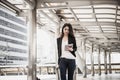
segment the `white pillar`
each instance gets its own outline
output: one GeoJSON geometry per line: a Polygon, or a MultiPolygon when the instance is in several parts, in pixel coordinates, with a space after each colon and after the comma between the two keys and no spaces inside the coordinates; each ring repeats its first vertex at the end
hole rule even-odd
{"type": "Polygon", "coordinates": [[[91,73],[93,77],[95,72],[94,71],[94,56],[93,52],[94,48],[94,44],[92,44],[91,53],[91,70],[92,72],[91,73]]]}
{"type": "Polygon", "coordinates": [[[108,51],[104,50],[104,55],[105,53],[104,58],[104,64],[105,70],[105,74],[107,74],[107,52],[108,51]]]}
{"type": "Polygon", "coordinates": [[[83,69],[84,73],[83,71],[83,77],[86,78],[87,76],[87,72],[86,59],[86,48],[85,43],[86,45],[86,39],[84,39],[82,43],[83,54],[84,64],[83,63],[84,67],[84,71],[83,69]]]}
{"type": "Polygon", "coordinates": [[[41,76],[41,67],[39,67],[39,73],[41,76]]]}
{"type": "Polygon", "coordinates": [[[55,57],[56,59],[55,58],[56,62],[56,66],[58,63],[58,56],[57,43],[57,39],[60,35],[60,28],[61,22],[59,20],[59,25],[56,25],[55,38],[55,47],[56,45],[55,53],[55,57]]]}
{"type": "Polygon", "coordinates": [[[98,68],[99,72],[98,74],[101,75],[101,62],[100,51],[101,50],[99,45],[98,54],[98,66],[99,70],[98,68]]]}
{"type": "Polygon", "coordinates": [[[28,68],[28,79],[26,80],[36,80],[36,47],[37,49],[36,45],[36,41],[37,43],[36,38],[37,34],[36,33],[36,8],[32,9],[30,9],[29,12],[28,16],[29,14],[28,19],[29,17],[29,56],[28,61],[29,59],[28,68]]]}
{"type": "Polygon", "coordinates": [[[56,66],[57,66],[56,71],[56,77],[57,79],[55,80],[60,80],[60,72],[58,66],[58,56],[57,43],[57,39],[60,35],[60,28],[61,22],[59,20],[59,25],[56,25],[55,38],[55,47],[56,45],[55,54],[56,66]]]}
{"type": "Polygon", "coordinates": [[[109,73],[111,74],[112,73],[111,66],[111,48],[109,51],[109,73]]]}

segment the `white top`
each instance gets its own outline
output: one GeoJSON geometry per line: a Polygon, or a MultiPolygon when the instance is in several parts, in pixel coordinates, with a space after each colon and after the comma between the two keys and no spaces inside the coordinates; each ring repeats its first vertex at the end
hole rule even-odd
{"type": "Polygon", "coordinates": [[[74,59],[75,59],[75,58],[71,52],[65,50],[65,45],[68,45],[68,41],[66,40],[67,41],[62,40],[62,53],[61,58],[74,59]]]}

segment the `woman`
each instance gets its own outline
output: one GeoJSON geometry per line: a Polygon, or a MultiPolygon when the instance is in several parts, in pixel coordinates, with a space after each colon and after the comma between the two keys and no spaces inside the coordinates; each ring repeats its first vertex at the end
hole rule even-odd
{"type": "Polygon", "coordinates": [[[77,49],[76,45],[76,41],[73,33],[72,25],[68,23],[65,23],[62,28],[62,34],[61,35],[57,40],[58,55],[58,64],[60,69],[61,79],[62,80],[66,80],[66,70],[68,70],[68,80],[73,80],[73,76],[76,65],[75,60],[75,56],[76,58],[75,52],[77,49]]]}

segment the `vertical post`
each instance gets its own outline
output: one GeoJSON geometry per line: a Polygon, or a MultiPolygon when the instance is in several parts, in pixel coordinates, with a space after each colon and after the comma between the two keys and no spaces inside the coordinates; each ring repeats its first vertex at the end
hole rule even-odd
{"type": "Polygon", "coordinates": [[[37,43],[36,38],[36,7],[33,9],[28,10],[29,12],[29,17],[28,15],[29,21],[29,57],[28,61],[29,59],[28,68],[28,76],[27,80],[36,80],[36,47],[37,49],[36,45],[36,41],[37,43]]]}
{"type": "Polygon", "coordinates": [[[26,70],[27,69],[23,68],[24,75],[26,75],[26,70]]]}
{"type": "Polygon", "coordinates": [[[20,75],[20,70],[18,66],[17,71],[18,69],[18,75],[20,75]]]}
{"type": "Polygon", "coordinates": [[[39,73],[41,76],[41,67],[39,67],[39,73]]]}
{"type": "Polygon", "coordinates": [[[2,74],[1,68],[0,67],[0,77],[2,74]]]}
{"type": "Polygon", "coordinates": [[[57,26],[55,33],[55,43],[56,41],[55,46],[56,46],[55,53],[55,57],[56,59],[55,58],[56,64],[56,76],[57,80],[60,80],[60,75],[58,65],[58,56],[57,43],[57,38],[58,38],[60,33],[60,29],[61,21],[59,19],[59,24],[55,26],[57,26]]]}
{"type": "Polygon", "coordinates": [[[104,55],[105,53],[104,58],[104,62],[105,70],[105,74],[107,74],[107,52],[108,51],[104,50],[104,55]]]}
{"type": "Polygon", "coordinates": [[[101,50],[99,45],[98,54],[98,63],[99,73],[97,74],[101,75],[101,60],[100,57],[101,59],[100,54],[100,50],[101,50]]]}
{"type": "Polygon", "coordinates": [[[87,77],[87,73],[86,60],[86,48],[85,43],[86,45],[86,39],[84,39],[83,42],[82,46],[83,48],[83,52],[84,64],[84,70],[83,77],[86,78],[87,77]]]}
{"type": "Polygon", "coordinates": [[[112,73],[111,66],[111,48],[109,51],[109,73],[111,74],[112,73]]]}
{"type": "Polygon", "coordinates": [[[47,75],[49,72],[49,66],[45,68],[47,68],[47,75]]]}
{"type": "Polygon", "coordinates": [[[91,53],[91,69],[92,73],[91,71],[92,76],[94,76],[94,72],[95,74],[94,69],[94,56],[93,56],[94,44],[92,44],[91,53]]]}
{"type": "Polygon", "coordinates": [[[55,73],[56,68],[54,66],[54,75],[55,73]]]}
{"type": "Polygon", "coordinates": [[[56,62],[56,66],[58,63],[58,57],[57,44],[57,37],[58,39],[60,32],[60,28],[61,22],[60,20],[58,25],[56,25],[57,27],[55,33],[55,43],[56,41],[55,45],[56,43],[55,47],[56,45],[55,54],[56,52],[55,56],[56,60],[55,58],[56,62]]]}

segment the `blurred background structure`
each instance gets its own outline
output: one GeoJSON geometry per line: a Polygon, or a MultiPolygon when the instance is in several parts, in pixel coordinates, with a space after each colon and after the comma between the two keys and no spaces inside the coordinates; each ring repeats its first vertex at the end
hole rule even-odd
{"type": "Polygon", "coordinates": [[[86,79],[93,80],[91,79],[100,80],[120,80],[120,0],[0,0],[0,79],[3,80],[35,80],[36,76],[42,80],[59,80],[58,73],[56,68],[57,64],[57,59],[56,40],[60,35],[62,27],[64,23],[71,23],[73,27],[75,36],[77,41],[77,45],[78,49],[76,53],[77,57],[76,58],[76,64],[77,66],[75,76],[76,74],[76,80],[88,80],[86,79]]]}

